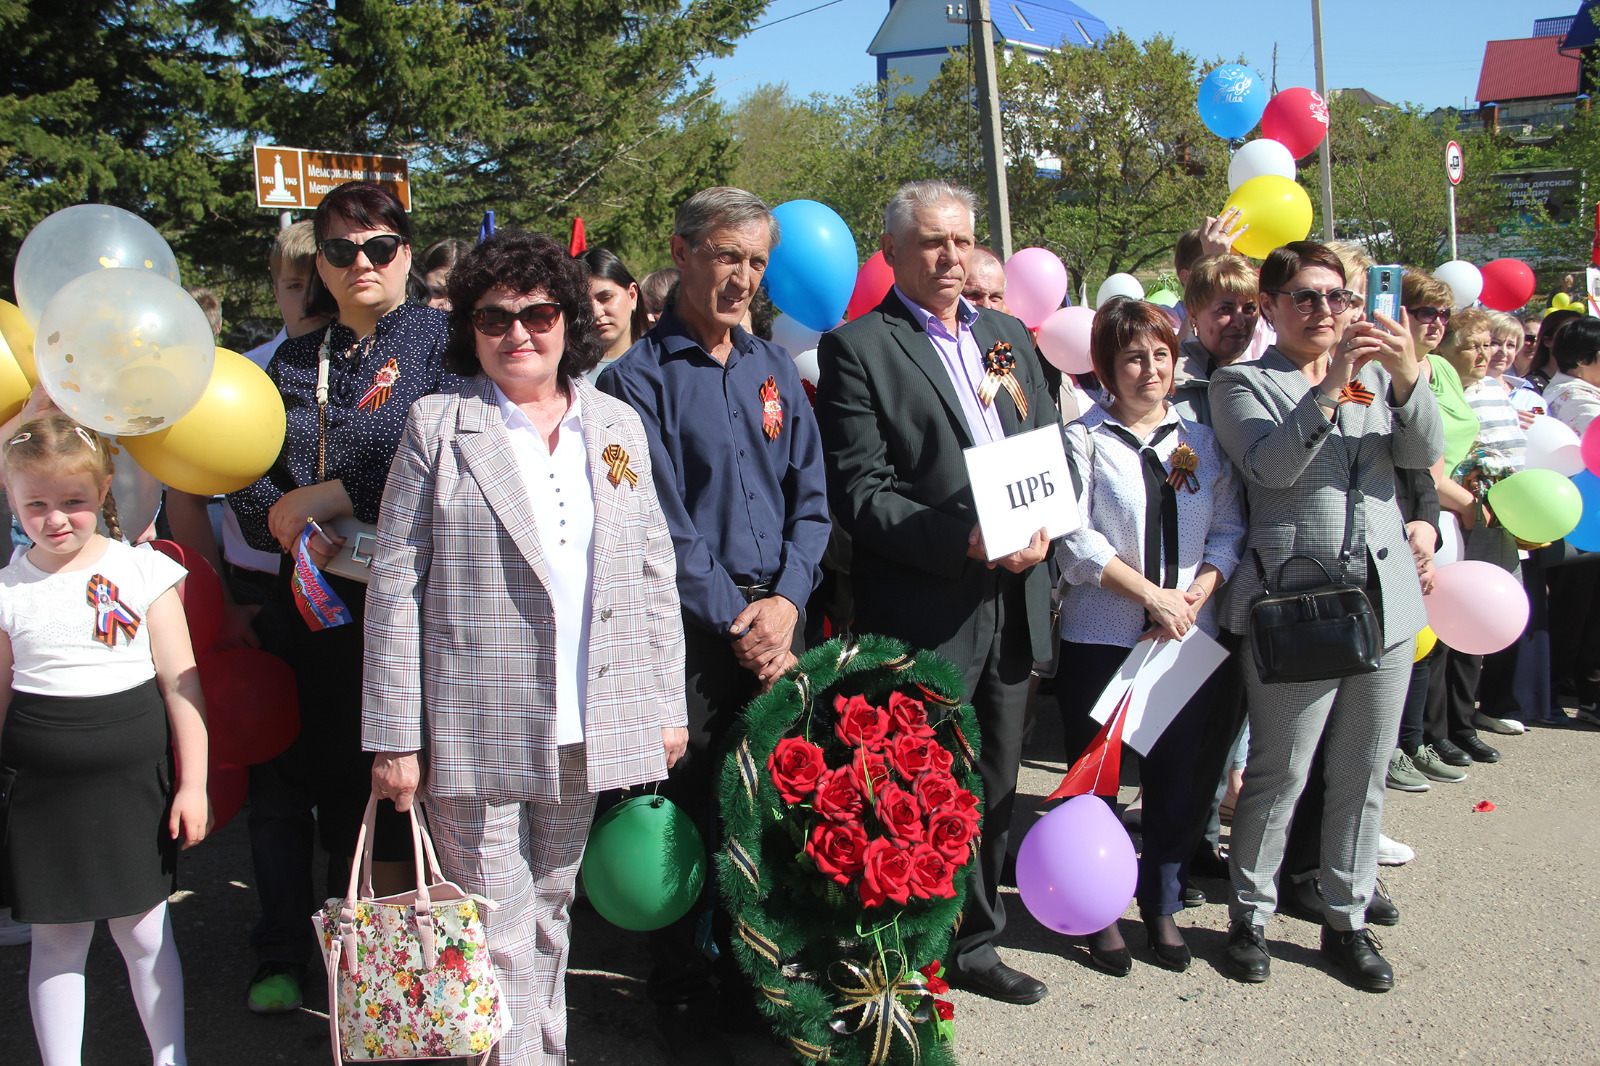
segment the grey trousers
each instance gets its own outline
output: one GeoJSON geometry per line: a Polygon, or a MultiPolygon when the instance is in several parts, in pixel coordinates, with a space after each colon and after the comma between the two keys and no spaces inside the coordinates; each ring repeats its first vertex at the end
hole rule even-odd
{"type": "Polygon", "coordinates": [[[1374,673],[1318,682],[1262,684],[1247,644],[1242,654],[1250,731],[1248,761],[1233,821],[1230,862],[1235,897],[1229,909],[1233,920],[1248,915],[1256,925],[1265,925],[1275,911],[1288,827],[1319,743],[1326,737],[1325,803],[1322,827],[1321,881],[1329,925],[1343,931],[1361,930],[1377,876],[1377,850],[1388,768],[1411,674],[1410,640],[1385,650],[1381,667],[1374,673]]]}

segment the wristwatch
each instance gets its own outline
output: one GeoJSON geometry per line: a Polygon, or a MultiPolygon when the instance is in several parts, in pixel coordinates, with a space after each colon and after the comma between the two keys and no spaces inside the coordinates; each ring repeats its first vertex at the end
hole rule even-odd
{"type": "Polygon", "coordinates": [[[1342,401],[1336,398],[1328,396],[1319,386],[1316,390],[1316,401],[1318,405],[1326,409],[1332,414],[1336,415],[1342,401]]]}

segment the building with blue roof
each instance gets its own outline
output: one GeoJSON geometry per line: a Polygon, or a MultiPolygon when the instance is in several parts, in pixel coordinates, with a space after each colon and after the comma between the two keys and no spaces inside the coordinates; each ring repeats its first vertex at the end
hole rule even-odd
{"type": "MultiPolygon", "coordinates": [[[[890,0],[890,9],[867,51],[876,58],[879,82],[895,77],[911,79],[904,91],[920,94],[937,74],[951,50],[965,48],[969,40],[966,18],[974,9],[962,0],[890,0]]],[[[1093,46],[1109,34],[1107,23],[1069,0],[990,0],[996,53],[1039,56],[1064,47],[1093,46]]]]}

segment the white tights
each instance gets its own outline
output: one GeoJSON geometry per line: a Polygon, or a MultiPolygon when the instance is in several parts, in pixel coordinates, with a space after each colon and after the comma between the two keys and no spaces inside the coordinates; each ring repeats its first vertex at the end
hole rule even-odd
{"type": "MultiPolygon", "coordinates": [[[[33,925],[29,980],[29,1001],[43,1066],[81,1066],[85,1008],[85,965],[95,922],[33,925]]],[[[109,930],[125,960],[133,995],[151,1047],[153,1066],[185,1066],[183,980],[165,901],[144,913],[108,920],[109,930]]]]}

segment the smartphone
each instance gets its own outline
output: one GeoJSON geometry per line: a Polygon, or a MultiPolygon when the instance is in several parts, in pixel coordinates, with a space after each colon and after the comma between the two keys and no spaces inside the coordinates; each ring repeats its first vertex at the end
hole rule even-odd
{"type": "Polygon", "coordinates": [[[1376,321],[1375,316],[1380,313],[1398,322],[1400,316],[1403,268],[1397,264],[1371,266],[1367,270],[1367,316],[1370,321],[1376,321]]]}

